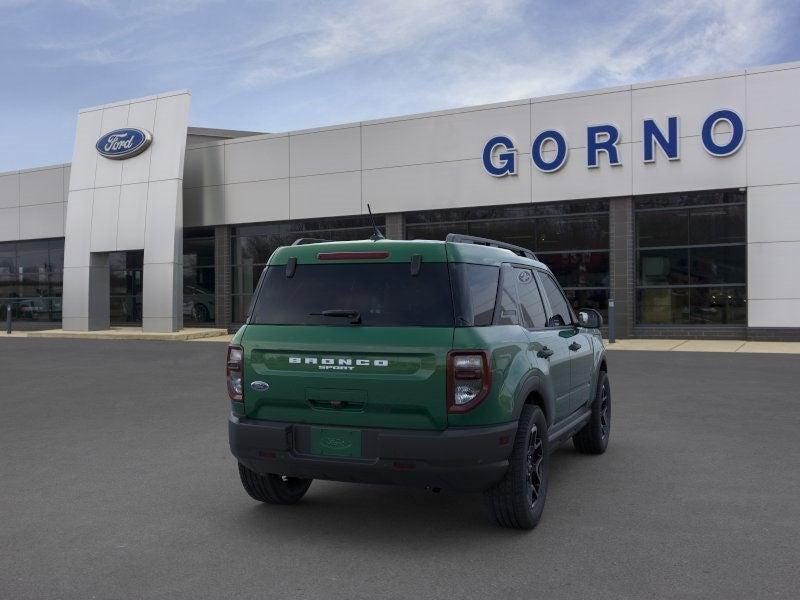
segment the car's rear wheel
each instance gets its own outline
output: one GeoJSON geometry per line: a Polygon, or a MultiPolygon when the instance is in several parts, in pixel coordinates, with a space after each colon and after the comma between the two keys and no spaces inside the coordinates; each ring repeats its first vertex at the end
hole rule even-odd
{"type": "Polygon", "coordinates": [[[210,320],[210,314],[209,310],[205,305],[199,304],[194,304],[192,312],[193,319],[197,322],[206,322],[210,320]]]}
{"type": "Polygon", "coordinates": [[[590,420],[578,433],[573,436],[573,444],[579,452],[587,454],[603,454],[607,448],[610,436],[611,418],[611,396],[610,383],[606,372],[601,370],[595,399],[592,404],[590,420]]]}
{"type": "Polygon", "coordinates": [[[521,414],[508,469],[503,479],[495,486],[484,492],[484,503],[491,521],[503,527],[522,529],[531,529],[537,525],[543,512],[547,492],[549,476],[549,447],[546,420],[540,408],[532,405],[526,405],[521,414]]]}
{"type": "Polygon", "coordinates": [[[270,504],[280,504],[284,505],[297,503],[305,494],[312,483],[312,479],[307,479],[271,474],[261,475],[251,470],[239,463],[238,467],[241,481],[245,490],[253,499],[270,504]]]}

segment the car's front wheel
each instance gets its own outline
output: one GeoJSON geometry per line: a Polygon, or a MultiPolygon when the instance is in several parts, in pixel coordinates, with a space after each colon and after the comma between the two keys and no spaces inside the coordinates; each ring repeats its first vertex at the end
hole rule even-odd
{"type": "Polygon", "coordinates": [[[254,499],[265,503],[287,505],[296,503],[305,495],[313,480],[272,474],[261,475],[251,470],[239,463],[238,467],[241,481],[246,492],[254,499]]]}
{"type": "Polygon", "coordinates": [[[549,480],[549,446],[546,420],[540,408],[532,405],[526,405],[521,414],[508,469],[503,479],[495,486],[484,492],[484,503],[491,521],[503,527],[522,529],[532,529],[538,524],[544,508],[549,480]]]}
{"type": "Polygon", "coordinates": [[[611,422],[611,392],[609,380],[606,371],[601,371],[599,377],[595,400],[592,404],[590,419],[582,429],[573,436],[573,444],[578,451],[585,454],[601,454],[605,452],[609,442],[611,422]]]}

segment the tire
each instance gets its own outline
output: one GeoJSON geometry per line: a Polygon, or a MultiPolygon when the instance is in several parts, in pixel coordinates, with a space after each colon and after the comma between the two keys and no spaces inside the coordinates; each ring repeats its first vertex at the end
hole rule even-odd
{"type": "Polygon", "coordinates": [[[502,527],[529,530],[537,525],[542,515],[546,498],[549,478],[549,445],[546,419],[540,408],[532,405],[525,405],[521,414],[508,469],[503,479],[496,485],[484,492],[484,502],[490,521],[502,527]]]}
{"type": "Polygon", "coordinates": [[[609,442],[611,422],[611,393],[609,380],[606,372],[601,370],[595,398],[592,404],[590,419],[584,427],[572,437],[574,446],[580,453],[600,455],[605,452],[609,442]]]}
{"type": "Polygon", "coordinates": [[[294,504],[301,500],[311,485],[312,480],[271,474],[261,475],[251,470],[239,463],[238,467],[241,481],[246,492],[254,499],[264,503],[284,505],[294,504]]]}
{"type": "Polygon", "coordinates": [[[195,304],[192,311],[194,320],[197,322],[206,322],[210,320],[210,314],[209,310],[205,305],[199,304],[195,304]]]}

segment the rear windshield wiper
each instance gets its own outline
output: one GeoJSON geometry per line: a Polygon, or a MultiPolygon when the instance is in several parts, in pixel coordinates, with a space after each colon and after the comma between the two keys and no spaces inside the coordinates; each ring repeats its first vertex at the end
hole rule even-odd
{"type": "Polygon", "coordinates": [[[324,310],[318,313],[310,313],[310,315],[315,316],[349,318],[351,324],[362,324],[361,316],[358,311],[350,309],[334,309],[330,310],[324,310]]]}

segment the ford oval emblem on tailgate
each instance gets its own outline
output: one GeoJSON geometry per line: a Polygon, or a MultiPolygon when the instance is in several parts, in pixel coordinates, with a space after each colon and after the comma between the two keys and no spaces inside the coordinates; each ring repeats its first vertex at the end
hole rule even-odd
{"type": "Polygon", "coordinates": [[[252,390],[257,391],[265,391],[269,389],[269,384],[263,381],[253,381],[250,386],[252,390]]]}

